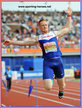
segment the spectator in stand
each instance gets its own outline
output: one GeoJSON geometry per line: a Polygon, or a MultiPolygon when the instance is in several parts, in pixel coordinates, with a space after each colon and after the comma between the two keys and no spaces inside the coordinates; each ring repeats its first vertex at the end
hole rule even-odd
{"type": "MultiPolygon", "coordinates": [[[[59,12],[58,13],[55,9],[55,12],[53,14],[48,12],[48,14],[44,13],[44,12],[39,14],[38,12],[35,16],[35,14],[31,12],[30,13],[26,12],[8,12],[2,11],[2,24],[6,24],[6,25],[11,24],[20,24],[18,25],[22,24],[22,28],[21,26],[14,31],[11,30],[13,29],[11,26],[11,29],[10,34],[8,31],[6,27],[5,26],[5,25],[2,26],[2,32],[4,32],[4,34],[2,34],[2,41],[8,40],[9,37],[13,38],[11,39],[16,39],[17,37],[17,40],[23,39],[22,40],[27,36],[25,35],[31,35],[28,37],[33,37],[34,34],[35,36],[40,34],[41,33],[36,23],[37,21],[37,17],[42,16],[44,14],[45,14],[45,18],[46,16],[49,20],[48,21],[49,25],[49,29],[52,30],[56,30],[57,32],[57,30],[62,28],[65,24],[67,20],[65,15],[60,15],[63,13],[59,12]],[[14,32],[18,30],[19,31],[18,33],[14,32]]],[[[62,40],[59,40],[59,43],[61,43],[60,46],[60,48],[80,48],[80,12],[74,12],[72,16],[72,25],[73,23],[72,29],[70,33],[64,37],[63,38],[62,40]],[[64,44],[64,45],[62,44],[63,42],[64,44]]],[[[4,46],[4,48],[11,47],[9,46],[4,46]]],[[[21,45],[20,48],[23,48],[21,45]]],[[[35,48],[34,46],[33,48],[35,48]]]]}

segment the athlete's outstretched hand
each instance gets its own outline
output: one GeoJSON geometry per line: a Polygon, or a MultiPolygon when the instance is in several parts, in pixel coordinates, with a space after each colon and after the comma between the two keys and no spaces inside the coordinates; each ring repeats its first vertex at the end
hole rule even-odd
{"type": "Polygon", "coordinates": [[[6,41],[2,43],[5,45],[10,45],[11,44],[11,40],[6,40],[6,41]]]}
{"type": "Polygon", "coordinates": [[[64,12],[68,15],[71,15],[72,13],[72,11],[70,7],[68,7],[67,11],[64,12]]]}

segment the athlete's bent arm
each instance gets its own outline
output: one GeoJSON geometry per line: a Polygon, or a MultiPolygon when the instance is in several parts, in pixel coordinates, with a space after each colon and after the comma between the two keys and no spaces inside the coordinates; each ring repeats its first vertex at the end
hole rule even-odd
{"type": "Polygon", "coordinates": [[[66,34],[71,30],[71,25],[72,27],[71,20],[71,15],[72,13],[70,8],[68,8],[68,10],[66,12],[68,17],[67,18],[67,22],[64,28],[58,31],[54,31],[58,38],[59,37],[64,36],[66,34]]]}
{"type": "Polygon", "coordinates": [[[31,46],[39,44],[38,43],[38,37],[34,37],[36,38],[30,38],[27,40],[21,41],[17,41],[7,40],[2,44],[7,45],[12,45],[10,44],[14,45],[27,46],[31,46]]]}

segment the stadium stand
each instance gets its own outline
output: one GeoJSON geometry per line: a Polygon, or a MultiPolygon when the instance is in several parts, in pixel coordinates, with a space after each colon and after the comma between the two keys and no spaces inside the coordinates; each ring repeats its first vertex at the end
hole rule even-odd
{"type": "MultiPolygon", "coordinates": [[[[21,40],[28,39],[30,37],[34,37],[40,34],[40,32],[38,28],[37,23],[38,17],[46,15],[45,16],[45,17],[48,21],[49,25],[49,29],[52,30],[58,30],[64,27],[64,26],[66,22],[66,17],[62,11],[62,13],[60,12],[55,11],[53,14],[53,12],[49,12],[45,13],[46,12],[40,12],[36,14],[32,12],[24,12],[16,11],[18,12],[13,11],[15,12],[7,11],[2,11],[2,42],[8,39],[15,40],[21,40]]],[[[63,37],[64,38],[59,39],[59,42],[60,48],[80,48],[80,12],[74,12],[72,16],[72,29],[68,34],[63,37]]],[[[12,45],[8,46],[4,46],[2,43],[2,47],[5,48],[29,48],[31,47],[29,46],[25,46],[27,47],[21,46],[14,46],[12,45]]],[[[40,46],[33,46],[31,48],[37,48],[40,46]]]]}

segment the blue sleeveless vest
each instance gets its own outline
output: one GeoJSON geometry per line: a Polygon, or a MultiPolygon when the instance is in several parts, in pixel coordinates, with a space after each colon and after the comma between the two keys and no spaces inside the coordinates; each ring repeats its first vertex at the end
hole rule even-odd
{"type": "Polygon", "coordinates": [[[49,33],[43,35],[39,35],[39,42],[43,52],[43,58],[45,59],[49,59],[62,56],[62,54],[59,48],[56,36],[54,32],[50,31],[49,33]]]}

